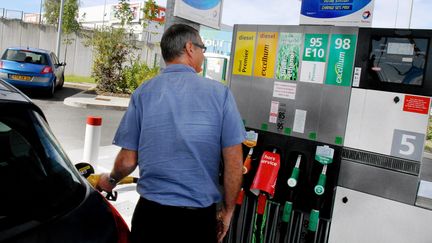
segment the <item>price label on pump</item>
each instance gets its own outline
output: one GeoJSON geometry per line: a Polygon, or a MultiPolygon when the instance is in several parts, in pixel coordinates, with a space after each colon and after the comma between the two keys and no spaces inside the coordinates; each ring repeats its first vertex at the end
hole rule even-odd
{"type": "Polygon", "coordinates": [[[251,147],[255,147],[257,143],[258,137],[258,133],[254,132],[256,131],[251,130],[246,133],[246,139],[243,143],[247,146],[251,148],[251,147]]]}
{"type": "Polygon", "coordinates": [[[304,41],[303,58],[301,66],[300,81],[307,82],[317,83],[321,84],[324,82],[325,74],[324,76],[326,63],[328,48],[328,34],[306,34],[304,41]]]}
{"type": "Polygon", "coordinates": [[[334,149],[326,145],[323,146],[317,146],[316,150],[315,159],[316,160],[320,163],[324,165],[327,165],[333,163],[334,149]]]}
{"type": "Polygon", "coordinates": [[[356,47],[356,35],[340,34],[333,34],[331,38],[330,47],[329,58],[325,83],[327,84],[341,86],[351,86],[351,79],[353,68],[355,47],[356,47]]]}
{"type": "Polygon", "coordinates": [[[306,34],[305,37],[303,57],[303,60],[309,61],[326,62],[326,58],[328,43],[328,34],[306,34]]]}

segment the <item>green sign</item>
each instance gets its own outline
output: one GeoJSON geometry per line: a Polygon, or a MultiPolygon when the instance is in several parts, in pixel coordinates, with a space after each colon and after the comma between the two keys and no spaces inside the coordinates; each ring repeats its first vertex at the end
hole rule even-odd
{"type": "Polygon", "coordinates": [[[330,51],[326,77],[325,84],[343,86],[351,86],[351,81],[353,68],[355,45],[356,47],[356,36],[348,34],[333,34],[331,38],[330,51]]]}
{"type": "Polygon", "coordinates": [[[318,155],[315,155],[315,160],[316,160],[320,163],[324,165],[331,164],[333,162],[332,158],[327,157],[318,155]]]}
{"type": "Polygon", "coordinates": [[[326,57],[328,42],[328,34],[306,34],[305,37],[303,56],[303,60],[306,61],[326,62],[326,57]]]}
{"type": "Polygon", "coordinates": [[[333,161],[334,153],[334,149],[326,145],[322,146],[317,146],[316,150],[315,159],[315,160],[324,165],[331,164],[333,161]]]}
{"type": "Polygon", "coordinates": [[[279,48],[277,56],[277,61],[276,78],[280,80],[298,80],[299,63],[300,55],[300,50],[302,38],[302,33],[280,33],[279,42],[279,48]]]}

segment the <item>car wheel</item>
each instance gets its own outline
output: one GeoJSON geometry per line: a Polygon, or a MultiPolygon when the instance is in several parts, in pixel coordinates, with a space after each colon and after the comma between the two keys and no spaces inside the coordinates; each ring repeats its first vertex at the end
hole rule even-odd
{"type": "Polygon", "coordinates": [[[51,83],[50,87],[46,90],[46,93],[47,97],[51,98],[52,97],[53,97],[55,90],[55,85],[56,87],[55,82],[56,84],[55,80],[51,83]]]}
{"type": "Polygon", "coordinates": [[[64,80],[64,76],[63,74],[60,80],[60,84],[59,82],[57,89],[59,90],[63,88],[64,82],[65,78],[64,80]]]}

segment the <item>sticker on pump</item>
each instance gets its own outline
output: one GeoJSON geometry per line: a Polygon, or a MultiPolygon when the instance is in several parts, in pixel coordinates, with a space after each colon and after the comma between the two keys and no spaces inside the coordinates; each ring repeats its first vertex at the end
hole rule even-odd
{"type": "Polygon", "coordinates": [[[258,133],[254,132],[256,131],[251,130],[246,133],[246,140],[242,143],[249,147],[253,147],[256,146],[258,138],[258,133]]]}
{"type": "Polygon", "coordinates": [[[329,147],[328,145],[323,145],[325,146],[317,146],[316,150],[315,159],[316,160],[320,163],[324,165],[325,165],[329,164],[333,162],[334,150],[334,149],[329,147]]]}
{"type": "Polygon", "coordinates": [[[403,111],[424,114],[428,114],[430,103],[430,98],[428,97],[409,95],[405,95],[404,102],[403,111]]]}
{"type": "Polygon", "coordinates": [[[279,106],[279,102],[277,101],[272,101],[271,104],[269,118],[269,123],[275,123],[277,122],[279,106]]]}
{"type": "Polygon", "coordinates": [[[272,197],[274,196],[277,177],[280,166],[280,155],[276,153],[265,151],[262,156],[257,171],[250,189],[255,195],[259,195],[260,192],[266,192],[272,197]]]}

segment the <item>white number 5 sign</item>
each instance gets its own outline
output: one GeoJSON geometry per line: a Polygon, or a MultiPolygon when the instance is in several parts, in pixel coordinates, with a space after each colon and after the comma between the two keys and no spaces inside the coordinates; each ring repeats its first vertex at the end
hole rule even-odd
{"type": "Polygon", "coordinates": [[[392,145],[391,150],[391,155],[394,156],[408,159],[412,160],[421,161],[423,149],[424,144],[425,134],[423,134],[407,131],[395,129],[393,135],[392,145]]]}

